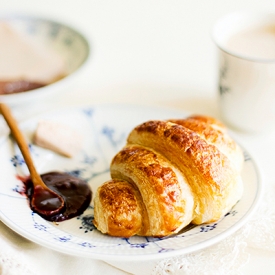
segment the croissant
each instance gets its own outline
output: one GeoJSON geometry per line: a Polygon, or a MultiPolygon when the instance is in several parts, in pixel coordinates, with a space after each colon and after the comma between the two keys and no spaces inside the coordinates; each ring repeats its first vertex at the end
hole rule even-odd
{"type": "Polygon", "coordinates": [[[244,160],[242,151],[236,142],[228,135],[226,127],[216,119],[206,116],[195,115],[184,119],[173,119],[165,121],[157,120],[148,121],[137,126],[129,133],[126,146],[113,157],[110,167],[111,180],[104,183],[97,189],[94,200],[94,224],[100,232],[113,236],[128,237],[135,235],[158,237],[162,237],[177,233],[188,224],[192,223],[197,225],[217,221],[227,213],[237,202],[241,198],[243,191],[242,179],[240,174],[244,160]]]}

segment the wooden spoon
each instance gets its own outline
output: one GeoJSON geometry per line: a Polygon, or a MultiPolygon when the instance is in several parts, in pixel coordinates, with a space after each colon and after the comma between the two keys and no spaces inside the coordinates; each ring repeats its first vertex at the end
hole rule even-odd
{"type": "Polygon", "coordinates": [[[30,173],[30,176],[33,183],[33,191],[32,198],[30,202],[32,210],[43,216],[51,217],[63,212],[65,208],[65,204],[64,199],[53,191],[43,182],[34,165],[31,157],[28,145],[21,131],[20,131],[16,121],[12,115],[10,110],[8,106],[3,103],[0,103],[0,110],[9,127],[14,138],[18,145],[30,173]]]}

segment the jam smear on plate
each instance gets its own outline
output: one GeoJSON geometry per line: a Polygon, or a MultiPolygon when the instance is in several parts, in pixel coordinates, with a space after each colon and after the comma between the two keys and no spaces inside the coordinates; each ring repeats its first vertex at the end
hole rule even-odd
{"type": "MultiPolygon", "coordinates": [[[[70,219],[79,215],[83,213],[87,208],[90,204],[92,197],[92,192],[87,182],[79,178],[73,176],[67,173],[55,172],[50,172],[41,175],[42,180],[48,187],[63,198],[65,202],[65,207],[63,211],[53,216],[49,216],[40,214],[40,216],[47,220],[51,221],[58,222],[70,219]]],[[[60,201],[53,197],[45,190],[41,189],[41,192],[37,192],[35,198],[36,204],[39,208],[43,210],[47,210],[51,211],[57,208],[60,201]]],[[[30,201],[33,197],[33,185],[32,181],[29,177],[23,181],[26,188],[25,193],[30,201]]]]}
{"type": "Polygon", "coordinates": [[[0,81],[0,95],[3,94],[11,94],[16,93],[23,92],[39,88],[44,87],[46,84],[36,82],[32,82],[24,80],[19,80],[17,81],[0,81]]]}

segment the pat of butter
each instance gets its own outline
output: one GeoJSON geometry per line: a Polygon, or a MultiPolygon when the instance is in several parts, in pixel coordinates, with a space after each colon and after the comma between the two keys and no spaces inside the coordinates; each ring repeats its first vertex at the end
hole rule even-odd
{"type": "Polygon", "coordinates": [[[34,137],[34,143],[39,146],[51,150],[67,157],[72,157],[76,155],[81,149],[83,141],[83,136],[76,132],[76,130],[69,127],[60,123],[49,121],[39,121],[34,137]]]}

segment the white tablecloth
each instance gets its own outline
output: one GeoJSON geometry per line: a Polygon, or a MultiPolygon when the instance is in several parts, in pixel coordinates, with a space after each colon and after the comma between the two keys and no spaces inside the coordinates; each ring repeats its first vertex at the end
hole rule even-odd
{"type": "MultiPolygon", "coordinates": [[[[36,103],[32,108],[25,106],[15,111],[17,117],[22,120],[42,111],[58,108],[62,106],[107,102],[118,103],[137,103],[151,106],[156,105],[181,109],[187,112],[208,114],[218,117],[216,80],[217,76],[216,65],[216,49],[210,34],[214,22],[221,16],[233,10],[248,8],[254,10],[262,9],[275,10],[274,2],[270,0],[253,3],[247,0],[217,1],[189,1],[185,0],[167,1],[160,0],[154,1],[136,0],[132,1],[52,0],[44,1],[28,0],[0,0],[1,12],[14,10],[46,16],[67,22],[83,31],[91,40],[92,54],[88,65],[72,86],[68,87],[53,101],[36,103]]],[[[19,236],[0,222],[0,274],[6,275],[19,274],[35,274],[39,275],[50,274],[127,274],[127,272],[134,274],[234,274],[253,275],[263,273],[267,275],[275,273],[275,241],[273,234],[275,227],[275,216],[272,201],[275,183],[273,176],[273,162],[275,151],[273,132],[260,136],[254,136],[242,133],[234,133],[258,163],[266,190],[263,202],[257,214],[239,231],[220,243],[203,251],[160,262],[127,263],[107,262],[64,255],[40,246],[19,236]]]]}

